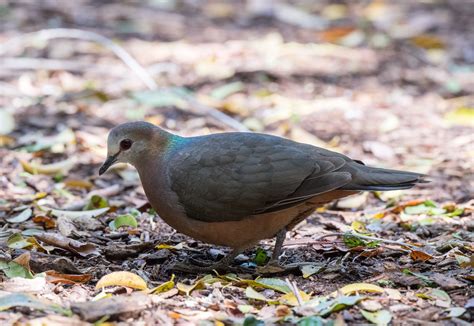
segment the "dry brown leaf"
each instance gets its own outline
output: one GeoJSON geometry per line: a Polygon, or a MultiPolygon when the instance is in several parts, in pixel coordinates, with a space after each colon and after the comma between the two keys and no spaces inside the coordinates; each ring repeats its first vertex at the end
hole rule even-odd
{"type": "Polygon", "coordinates": [[[60,234],[54,233],[43,233],[35,236],[38,240],[45,242],[50,245],[64,249],[74,253],[80,256],[85,257],[91,255],[100,255],[99,250],[94,244],[90,243],[83,243],[79,241],[72,239],[66,237],[60,234]]]}
{"type": "Polygon", "coordinates": [[[421,262],[427,261],[433,258],[434,257],[424,252],[415,250],[413,250],[410,252],[410,256],[413,260],[418,261],[423,261],[421,262]]]}
{"type": "Polygon", "coordinates": [[[31,272],[31,269],[29,264],[31,257],[31,256],[30,252],[27,251],[17,257],[13,260],[15,262],[27,269],[27,270],[31,272]]]}
{"type": "Polygon", "coordinates": [[[48,216],[44,216],[43,215],[39,216],[36,216],[32,219],[34,223],[40,224],[41,225],[46,229],[52,229],[56,227],[56,220],[48,216]]]}
{"type": "Polygon", "coordinates": [[[46,279],[49,283],[58,284],[56,283],[63,284],[69,284],[71,285],[79,283],[84,283],[88,282],[92,278],[92,274],[84,274],[80,275],[72,274],[65,274],[57,272],[53,270],[50,270],[45,272],[47,276],[46,279]]]}

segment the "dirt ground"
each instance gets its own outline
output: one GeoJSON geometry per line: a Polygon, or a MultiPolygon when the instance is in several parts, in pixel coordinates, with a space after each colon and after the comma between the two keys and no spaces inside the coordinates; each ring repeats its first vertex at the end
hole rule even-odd
{"type": "Polygon", "coordinates": [[[274,324],[327,325],[471,325],[474,314],[473,281],[474,173],[474,1],[228,1],[177,0],[157,1],[0,1],[0,271],[0,322],[4,325],[196,325],[270,325],[274,324]],[[233,267],[249,267],[254,273],[192,275],[173,271],[175,262],[194,260],[216,261],[230,251],[193,240],[177,232],[163,222],[149,205],[134,168],[123,165],[100,177],[97,170],[105,159],[107,133],[114,125],[131,120],[147,120],[183,136],[238,130],[270,133],[337,151],[374,166],[408,170],[428,174],[430,181],[409,190],[356,195],[322,207],[287,235],[281,261],[285,264],[310,263],[286,273],[259,275],[258,268],[269,258],[274,241],[270,239],[237,257],[233,267]]]}

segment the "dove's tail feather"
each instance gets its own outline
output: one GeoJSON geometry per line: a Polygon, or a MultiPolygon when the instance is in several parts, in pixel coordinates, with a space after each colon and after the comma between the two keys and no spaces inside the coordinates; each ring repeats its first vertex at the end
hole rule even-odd
{"type": "Polygon", "coordinates": [[[358,162],[354,162],[353,164],[349,164],[348,167],[352,175],[352,181],[341,188],[345,190],[368,191],[388,191],[393,190],[408,189],[419,183],[425,183],[430,181],[425,179],[426,175],[418,173],[395,170],[370,167],[363,165],[358,162]]]}

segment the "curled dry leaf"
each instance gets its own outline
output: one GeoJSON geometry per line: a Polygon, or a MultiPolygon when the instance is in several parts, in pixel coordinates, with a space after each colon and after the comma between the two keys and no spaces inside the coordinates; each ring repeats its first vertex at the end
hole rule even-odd
{"type": "Polygon", "coordinates": [[[57,272],[53,270],[52,270],[44,272],[46,273],[46,278],[47,282],[55,284],[59,283],[60,284],[69,284],[71,285],[79,283],[84,283],[88,282],[92,278],[92,274],[84,274],[80,275],[74,274],[65,274],[57,272]]]}
{"type": "Polygon", "coordinates": [[[56,220],[48,216],[36,216],[32,219],[34,223],[42,225],[45,229],[52,229],[56,227],[56,220]]]}
{"type": "Polygon", "coordinates": [[[147,285],[145,281],[139,276],[133,273],[125,271],[116,271],[118,272],[113,272],[102,277],[97,283],[95,288],[98,289],[109,286],[121,286],[135,289],[139,290],[143,290],[147,289],[147,285]]]}
{"type": "Polygon", "coordinates": [[[418,261],[423,261],[421,262],[427,261],[433,258],[434,257],[424,252],[415,250],[413,250],[410,252],[410,256],[413,260],[418,261]]]}
{"type": "Polygon", "coordinates": [[[80,256],[85,257],[91,255],[99,255],[100,253],[98,249],[94,244],[90,243],[83,243],[79,241],[68,238],[60,234],[54,233],[42,233],[34,236],[35,238],[48,244],[53,246],[67,250],[71,252],[80,256]]]}
{"type": "Polygon", "coordinates": [[[31,269],[29,263],[31,259],[31,255],[30,252],[24,252],[24,253],[14,259],[13,261],[19,264],[28,270],[31,271],[31,269]]]}
{"type": "Polygon", "coordinates": [[[25,171],[32,174],[36,174],[55,175],[59,173],[66,174],[70,169],[74,167],[76,161],[74,158],[72,158],[58,162],[49,164],[43,164],[36,162],[28,162],[24,160],[19,160],[22,166],[25,171]]]}

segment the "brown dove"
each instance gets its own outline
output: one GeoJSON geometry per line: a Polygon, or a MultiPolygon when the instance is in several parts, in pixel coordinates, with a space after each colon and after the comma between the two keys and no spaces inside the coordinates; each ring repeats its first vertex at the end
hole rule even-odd
{"type": "Polygon", "coordinates": [[[194,137],[182,137],[164,130],[150,123],[138,121],[121,124],[111,130],[108,137],[108,157],[100,169],[99,174],[105,173],[109,167],[118,162],[130,163],[137,169],[146,195],[151,205],[163,220],[179,232],[206,243],[231,247],[233,252],[207,269],[225,270],[237,255],[263,239],[277,237],[270,264],[278,262],[286,232],[311,214],[318,207],[325,203],[363,191],[384,191],[410,188],[423,180],[423,175],[417,173],[370,167],[339,153],[275,136],[257,133],[233,132],[194,137]]]}

